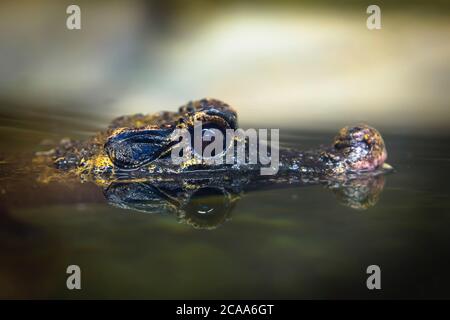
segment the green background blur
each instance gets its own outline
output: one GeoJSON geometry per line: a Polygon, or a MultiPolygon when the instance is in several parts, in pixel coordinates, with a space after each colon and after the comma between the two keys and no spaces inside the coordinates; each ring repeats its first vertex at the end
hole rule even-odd
{"type": "Polygon", "coordinates": [[[173,109],[189,100],[210,97],[221,99],[236,107],[242,123],[275,128],[282,127],[335,130],[340,126],[363,120],[387,132],[410,131],[427,132],[446,131],[450,120],[449,102],[450,64],[450,1],[395,1],[387,2],[351,1],[197,1],[2,1],[0,7],[0,109],[2,115],[30,110],[52,114],[73,114],[82,113],[107,119],[123,114],[173,109]],[[73,31],[66,29],[66,9],[69,4],[78,4],[81,8],[82,29],[73,31]],[[366,7],[374,3],[381,7],[382,29],[370,31],[366,26],[366,7]]]}

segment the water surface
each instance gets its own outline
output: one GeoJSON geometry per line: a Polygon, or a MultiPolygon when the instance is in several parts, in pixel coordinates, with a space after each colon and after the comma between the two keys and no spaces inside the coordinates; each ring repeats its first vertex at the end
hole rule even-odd
{"type": "MultiPolygon", "coordinates": [[[[338,298],[449,298],[450,237],[449,182],[450,156],[448,149],[449,138],[441,135],[399,134],[384,134],[389,154],[388,162],[395,167],[396,173],[384,177],[384,187],[377,201],[364,210],[349,206],[336,193],[322,186],[292,187],[247,192],[236,198],[223,219],[208,228],[196,228],[176,215],[166,212],[147,213],[118,207],[107,202],[103,188],[92,183],[64,177],[46,179],[45,168],[33,162],[35,152],[48,149],[51,144],[66,136],[84,138],[105,126],[108,119],[69,114],[57,115],[30,111],[19,114],[2,114],[0,125],[0,298],[338,298]],[[374,292],[366,289],[366,267],[372,264],[380,265],[382,272],[382,290],[374,292]],[[72,264],[80,265],[82,272],[82,291],[69,291],[66,287],[66,267],[72,264]]],[[[338,128],[331,128],[329,132],[306,132],[299,130],[281,130],[282,145],[303,148],[328,143],[338,128]]],[[[205,199],[217,206],[218,202],[210,197],[205,199]]]]}

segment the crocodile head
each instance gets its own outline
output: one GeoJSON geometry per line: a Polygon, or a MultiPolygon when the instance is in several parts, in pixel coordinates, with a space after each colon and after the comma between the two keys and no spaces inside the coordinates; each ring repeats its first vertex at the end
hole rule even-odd
{"type": "MultiPolygon", "coordinates": [[[[220,163],[211,162],[201,156],[204,149],[215,140],[214,132],[220,132],[224,138],[229,130],[238,130],[237,112],[226,103],[213,99],[203,99],[186,104],[179,108],[178,112],[162,112],[158,114],[125,116],[115,119],[109,128],[88,141],[63,145],[57,149],[53,157],[58,168],[71,168],[84,175],[100,175],[108,178],[165,175],[202,172],[206,171],[211,175],[226,172],[259,172],[260,166],[241,162],[237,166],[236,152],[232,153],[232,162],[220,163]],[[175,133],[181,130],[190,134],[200,131],[200,143],[196,145],[194,139],[190,141],[187,149],[182,151],[197,156],[184,158],[182,162],[174,162],[171,153],[182,142],[175,133]]],[[[277,149],[281,172],[299,176],[303,179],[332,179],[354,173],[378,170],[383,167],[387,154],[383,139],[377,130],[364,124],[342,128],[330,146],[304,151],[288,149],[277,149]]],[[[223,151],[233,150],[237,141],[223,139],[223,151]]],[[[225,152],[213,156],[225,157],[225,152]]]]}

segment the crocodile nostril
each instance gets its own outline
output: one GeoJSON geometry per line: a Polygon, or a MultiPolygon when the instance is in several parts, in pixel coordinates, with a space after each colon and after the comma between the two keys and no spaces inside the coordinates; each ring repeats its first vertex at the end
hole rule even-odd
{"type": "Polygon", "coordinates": [[[342,128],[336,137],[333,144],[336,151],[342,153],[350,170],[372,170],[383,164],[387,157],[385,145],[380,133],[375,129],[365,124],[361,124],[356,126],[342,128]]]}

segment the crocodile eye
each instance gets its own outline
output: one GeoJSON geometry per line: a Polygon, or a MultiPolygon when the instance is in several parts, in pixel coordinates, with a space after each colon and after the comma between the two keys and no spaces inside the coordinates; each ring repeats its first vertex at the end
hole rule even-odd
{"type": "Polygon", "coordinates": [[[213,122],[208,122],[197,125],[190,129],[190,132],[192,137],[191,142],[191,146],[194,153],[195,154],[206,159],[223,156],[230,146],[232,142],[227,142],[226,135],[226,129],[230,128],[213,122]],[[196,143],[196,139],[201,139],[200,142],[196,143]],[[217,146],[215,149],[215,145],[217,146]]]}
{"type": "Polygon", "coordinates": [[[169,149],[174,142],[170,140],[171,129],[126,129],[118,132],[109,137],[104,146],[106,152],[111,160],[118,168],[125,169],[135,169],[153,161],[161,156],[165,151],[169,149]]]}

